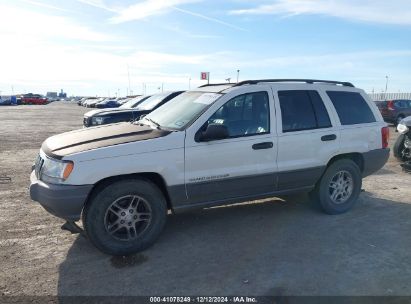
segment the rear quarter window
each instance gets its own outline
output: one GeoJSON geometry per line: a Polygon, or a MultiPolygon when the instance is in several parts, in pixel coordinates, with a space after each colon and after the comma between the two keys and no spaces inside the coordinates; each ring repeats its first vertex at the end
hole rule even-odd
{"type": "Polygon", "coordinates": [[[365,100],[360,93],[355,92],[333,91],[327,91],[327,94],[331,100],[336,110],[342,125],[351,125],[367,123],[371,123],[376,121],[373,113],[365,100]]]}

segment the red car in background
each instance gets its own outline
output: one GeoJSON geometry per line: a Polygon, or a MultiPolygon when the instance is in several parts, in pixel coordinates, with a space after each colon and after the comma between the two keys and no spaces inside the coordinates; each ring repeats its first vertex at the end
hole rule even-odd
{"type": "Polygon", "coordinates": [[[26,104],[26,105],[30,104],[37,105],[44,105],[48,103],[48,99],[42,95],[29,93],[29,94],[22,95],[21,100],[21,104],[26,104]]]}

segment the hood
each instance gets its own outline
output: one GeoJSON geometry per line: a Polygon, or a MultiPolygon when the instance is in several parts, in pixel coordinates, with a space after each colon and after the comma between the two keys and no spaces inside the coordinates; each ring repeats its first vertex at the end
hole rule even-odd
{"type": "Polygon", "coordinates": [[[172,132],[169,131],[154,129],[148,126],[128,123],[119,123],[117,124],[105,125],[97,127],[81,129],[53,136],[47,139],[42,145],[42,151],[52,158],[61,159],[65,156],[71,154],[104,147],[144,140],[152,139],[165,136],[172,132]]]}
{"type": "Polygon", "coordinates": [[[407,125],[405,126],[411,127],[411,116],[409,116],[405,118],[401,121],[401,123],[407,125]]]}
{"type": "Polygon", "coordinates": [[[121,108],[107,108],[109,109],[105,109],[93,110],[88,112],[84,114],[84,117],[101,116],[109,115],[114,113],[118,113],[137,112],[137,113],[142,112],[147,112],[145,111],[139,111],[133,108],[129,109],[121,108]]]}

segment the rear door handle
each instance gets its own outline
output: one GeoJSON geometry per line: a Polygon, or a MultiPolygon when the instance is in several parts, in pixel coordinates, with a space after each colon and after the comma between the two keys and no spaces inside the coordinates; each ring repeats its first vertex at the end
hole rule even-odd
{"type": "Polygon", "coordinates": [[[321,137],[321,140],[324,141],[331,141],[336,140],[337,136],[334,134],[329,134],[331,135],[326,135],[321,137]]]}
{"type": "Polygon", "coordinates": [[[252,149],[256,150],[267,149],[273,148],[273,142],[264,142],[260,143],[254,144],[252,146],[252,149]]]}

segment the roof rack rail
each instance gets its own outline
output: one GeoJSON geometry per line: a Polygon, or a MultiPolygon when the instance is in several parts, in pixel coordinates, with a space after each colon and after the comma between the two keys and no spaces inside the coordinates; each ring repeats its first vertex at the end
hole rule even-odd
{"type": "Polygon", "coordinates": [[[339,85],[350,87],[355,87],[352,83],[348,82],[344,82],[327,80],[306,79],[263,79],[259,80],[250,80],[242,81],[234,85],[235,86],[240,86],[249,84],[249,85],[261,83],[265,82],[269,83],[284,82],[302,82],[310,84],[319,83],[325,83],[339,85]]]}
{"type": "Polygon", "coordinates": [[[237,84],[235,83],[219,83],[213,84],[215,83],[209,83],[211,84],[207,84],[197,87],[200,88],[211,86],[220,86],[227,85],[231,85],[235,86],[237,84]]]}

